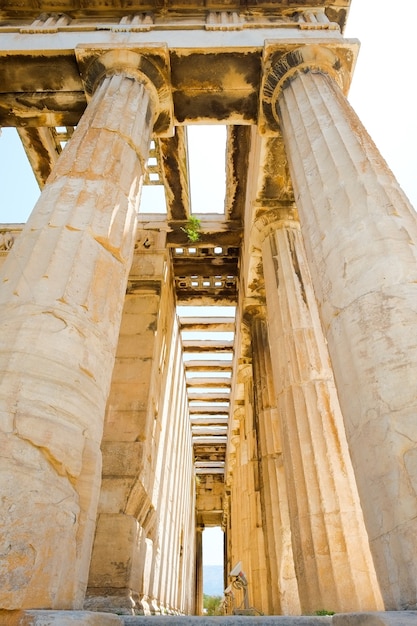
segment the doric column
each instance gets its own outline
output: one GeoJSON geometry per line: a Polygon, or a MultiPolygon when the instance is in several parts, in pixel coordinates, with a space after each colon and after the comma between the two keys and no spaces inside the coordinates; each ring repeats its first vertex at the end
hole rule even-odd
{"type": "Polygon", "coordinates": [[[256,430],[253,379],[253,369],[247,362],[241,374],[241,378],[244,390],[244,422],[241,429],[240,466],[244,476],[244,488],[241,495],[241,508],[247,503],[247,531],[244,535],[244,540],[248,557],[246,563],[249,586],[248,593],[251,605],[263,613],[268,613],[268,586],[264,534],[260,496],[261,486],[258,452],[258,434],[256,430]]]}
{"type": "Polygon", "coordinates": [[[155,421],[161,419],[155,412],[154,405],[159,405],[164,381],[158,357],[165,342],[169,344],[172,322],[166,330],[164,316],[174,319],[173,295],[169,287],[164,285],[164,271],[166,261],[165,238],[163,234],[147,230],[137,232],[134,258],[130,270],[110,391],[108,398],[101,449],[103,457],[102,478],[94,542],[89,573],[89,580],[84,609],[131,613],[151,612],[148,585],[156,535],[157,515],[152,499],[155,474],[151,464],[155,456],[148,451],[154,447],[155,421]]]}
{"type": "MultiPolygon", "coordinates": [[[[233,468],[229,466],[231,477],[231,505],[232,551],[229,572],[240,560],[248,581],[248,596],[250,605],[265,614],[269,613],[269,599],[270,593],[265,554],[265,543],[262,519],[263,515],[261,500],[261,480],[259,470],[257,435],[255,424],[254,407],[253,377],[250,358],[242,356],[239,363],[236,385],[239,389],[235,392],[234,403],[234,418],[236,426],[232,429],[236,433],[232,440],[234,459],[233,468]]],[[[237,607],[242,603],[243,597],[239,591],[236,599],[237,607]]]]}
{"type": "Polygon", "coordinates": [[[196,557],[195,576],[196,582],[195,586],[196,590],[195,599],[195,611],[196,615],[203,615],[203,539],[202,537],[204,529],[202,526],[197,526],[196,531],[196,552],[195,559],[196,557]]]}
{"type": "Polygon", "coordinates": [[[250,329],[252,352],[255,418],[257,437],[260,480],[260,495],[262,510],[262,519],[265,542],[265,553],[268,575],[267,587],[269,595],[269,615],[295,615],[301,613],[293,557],[287,495],[285,480],[281,436],[281,426],[273,380],[265,306],[257,306],[247,314],[250,329]]]}
{"type": "Polygon", "coordinates": [[[157,91],[142,71],[143,56],[132,52],[114,51],[101,57],[91,67],[90,78],[93,96],[70,142],[62,154],[33,212],[2,269],[0,307],[1,429],[0,433],[2,510],[1,515],[1,608],[77,608],[82,605],[87,579],[101,475],[100,445],[106,401],[109,389],[128,274],[133,252],[137,210],[142,176],[157,106],[157,91]]]}
{"type": "MultiPolygon", "coordinates": [[[[229,538],[226,573],[228,577],[228,585],[231,581],[230,572],[238,562],[242,562],[242,567],[248,578],[248,591],[251,604],[253,600],[253,591],[251,571],[251,554],[253,531],[250,518],[250,508],[253,503],[248,492],[249,473],[248,460],[248,443],[245,436],[246,426],[246,407],[239,402],[233,412],[233,433],[228,458],[228,472],[230,472],[230,525],[231,531],[229,538]]],[[[247,375],[247,370],[251,368],[246,365],[238,365],[238,380],[239,388],[244,387],[244,379],[247,375]]],[[[233,603],[236,608],[240,607],[243,601],[243,596],[240,590],[233,589],[233,603]]],[[[243,388],[242,393],[239,389],[239,397],[246,392],[243,388]]]]}
{"type": "Polygon", "coordinates": [[[302,612],[310,613],[323,608],[340,612],[359,610],[374,610],[378,608],[379,595],[343,428],[343,423],[325,341],[322,332],[298,222],[291,219],[279,219],[277,210],[275,222],[273,211],[269,217],[272,221],[262,229],[263,240],[262,249],[273,375],[282,427],[282,442],[295,567],[302,612]]]}
{"type": "Polygon", "coordinates": [[[322,48],[308,47],[291,52],[273,64],[266,82],[271,111],[280,125],[284,138],[310,265],[333,366],[375,565],[387,609],[417,608],[417,601],[417,496],[415,487],[417,479],[417,396],[415,386],[417,371],[417,227],[416,214],[337,84],[342,73],[343,61],[322,48]]]}

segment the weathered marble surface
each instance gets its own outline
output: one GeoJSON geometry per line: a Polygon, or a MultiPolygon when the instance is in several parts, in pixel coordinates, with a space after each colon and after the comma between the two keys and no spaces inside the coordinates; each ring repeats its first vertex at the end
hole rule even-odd
{"type": "Polygon", "coordinates": [[[0,622],[2,626],[165,626],[169,624],[173,626],[258,626],[266,625],[275,626],[415,626],[417,622],[417,612],[413,611],[401,612],[371,612],[344,614],[337,614],[333,616],[260,616],[253,617],[239,616],[206,617],[186,616],[119,616],[107,613],[97,613],[82,611],[26,611],[9,612],[0,611],[0,622]]]}
{"type": "Polygon", "coordinates": [[[328,75],[327,68],[322,72],[317,70],[294,73],[277,95],[277,111],[285,142],[308,259],[325,335],[327,339],[354,469],[375,566],[386,609],[412,609],[417,607],[417,495],[415,487],[417,476],[417,395],[415,389],[417,374],[417,215],[335,81],[328,75]]]}
{"type": "Polygon", "coordinates": [[[380,612],[367,613],[335,614],[332,619],[332,626],[415,626],[417,623],[417,611],[390,611],[384,612],[380,612]]]}
{"type": "Polygon", "coordinates": [[[326,343],[321,326],[299,223],[295,220],[275,220],[266,227],[267,232],[262,245],[273,376],[281,422],[282,447],[290,515],[290,521],[294,561],[302,613],[313,613],[323,607],[333,611],[345,611],[357,609],[374,610],[383,607],[372,561],[347,445],[343,422],[326,343]]]}
{"type": "Polygon", "coordinates": [[[128,275],[135,242],[137,206],[152,124],[152,104],[144,85],[120,73],[104,79],[49,179],[36,206],[2,267],[0,305],[0,446],[1,450],[0,569],[0,606],[7,609],[30,608],[82,608],[87,581],[101,477],[101,442],[105,407],[110,384],[128,275]]]}
{"type": "Polygon", "coordinates": [[[0,622],[1,626],[123,626],[123,620],[116,615],[106,613],[79,611],[25,610],[27,611],[0,611],[0,622]]]}

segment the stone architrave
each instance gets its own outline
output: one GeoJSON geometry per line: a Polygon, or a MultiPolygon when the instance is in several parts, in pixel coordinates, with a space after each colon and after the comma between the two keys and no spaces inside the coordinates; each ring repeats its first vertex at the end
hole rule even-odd
{"type": "Polygon", "coordinates": [[[282,445],[289,506],[292,542],[301,609],[304,614],[323,609],[342,612],[358,610],[377,610],[382,605],[362,516],[326,343],[322,331],[306,259],[298,220],[274,219],[272,211],[271,223],[264,226],[262,250],[273,377],[282,427],[282,445]]]}
{"type": "Polygon", "coordinates": [[[323,326],[328,343],[374,561],[386,609],[412,609],[417,607],[417,429],[417,223],[416,214],[338,85],[343,74],[342,61],[319,47],[306,46],[273,63],[266,82],[272,110],[284,138],[311,271],[323,326]]]}
{"type": "Polygon", "coordinates": [[[136,67],[141,59],[140,54],[112,51],[107,63],[99,63],[101,73],[94,73],[98,85],[70,142],[62,154],[33,212],[3,267],[1,278],[0,315],[1,429],[0,433],[2,506],[1,510],[0,603],[1,608],[81,608],[88,574],[101,476],[100,442],[128,275],[133,253],[140,188],[157,106],[153,89],[148,80],[136,67]]]}

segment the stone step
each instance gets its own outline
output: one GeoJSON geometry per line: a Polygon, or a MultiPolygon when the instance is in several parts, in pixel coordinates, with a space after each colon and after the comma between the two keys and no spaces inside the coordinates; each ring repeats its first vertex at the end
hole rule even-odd
{"type": "Polygon", "coordinates": [[[328,616],[258,616],[226,615],[228,616],[122,616],[125,626],[258,626],[262,625],[277,626],[331,626],[332,618],[328,616]]]}
{"type": "Polygon", "coordinates": [[[417,611],[383,611],[379,612],[343,613],[330,616],[240,616],[234,615],[214,617],[205,616],[201,617],[191,616],[122,616],[125,626],[258,626],[264,625],[275,626],[417,626],[417,611]]]}
{"type": "Polygon", "coordinates": [[[397,611],[336,614],[332,616],[246,616],[232,615],[215,617],[203,616],[128,616],[86,611],[23,610],[8,611],[0,610],[0,626],[259,626],[263,625],[270,626],[417,626],[417,611],[397,611]]]}

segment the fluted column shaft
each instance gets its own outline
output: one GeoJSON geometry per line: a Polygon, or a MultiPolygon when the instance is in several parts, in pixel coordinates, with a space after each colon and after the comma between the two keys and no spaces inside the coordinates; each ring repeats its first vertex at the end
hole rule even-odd
{"type": "MultiPolygon", "coordinates": [[[[251,557],[253,545],[257,543],[256,530],[251,525],[251,508],[254,504],[251,492],[251,450],[248,443],[247,434],[248,406],[239,406],[234,412],[235,433],[232,439],[233,451],[233,467],[231,467],[230,520],[231,530],[228,557],[227,575],[238,562],[242,562],[242,567],[247,576],[248,582],[248,592],[251,604],[255,603],[254,594],[251,557]]],[[[233,590],[235,606],[239,608],[243,601],[243,596],[241,590],[233,590]]],[[[248,366],[244,365],[239,374],[239,384],[245,385],[248,366]]],[[[246,392],[244,388],[243,393],[246,397],[246,392]]]]}
{"type": "Polygon", "coordinates": [[[203,535],[203,528],[198,526],[196,530],[196,565],[195,569],[196,583],[196,587],[195,610],[196,615],[203,615],[203,535]]]}
{"type": "Polygon", "coordinates": [[[1,429],[0,433],[2,494],[1,545],[1,577],[0,605],[5,608],[77,608],[82,605],[87,579],[100,483],[101,458],[100,448],[106,399],[108,394],[128,273],[133,252],[139,191],[153,123],[153,105],[148,89],[141,80],[120,72],[103,78],[70,142],[62,154],[34,210],[4,266],[1,279],[0,313],[1,429]]]}
{"type": "Polygon", "coordinates": [[[417,608],[417,563],[414,557],[417,550],[417,397],[415,384],[417,373],[417,226],[416,215],[376,148],[336,83],[325,73],[308,71],[296,74],[282,89],[277,100],[277,112],[280,119],[315,289],[332,360],[352,458],[376,569],[387,609],[417,608]]]}
{"type": "Polygon", "coordinates": [[[291,541],[290,521],[283,463],[280,418],[277,407],[277,401],[274,387],[267,326],[265,318],[266,311],[261,315],[253,315],[251,322],[251,339],[256,423],[260,478],[260,487],[265,544],[265,554],[268,572],[269,614],[295,615],[301,613],[300,608],[291,541]]]}
{"type": "Polygon", "coordinates": [[[272,368],[282,423],[282,443],[290,511],[293,551],[302,611],[310,613],[324,607],[335,611],[374,610],[378,607],[378,592],[343,428],[343,424],[326,345],[322,332],[298,222],[281,220],[275,223],[273,232],[266,236],[262,247],[271,349],[272,368]]]}
{"type": "Polygon", "coordinates": [[[245,395],[245,425],[240,437],[244,437],[241,448],[241,466],[246,474],[246,492],[242,493],[243,499],[248,503],[248,532],[244,536],[247,545],[248,559],[247,565],[248,569],[247,575],[249,584],[249,595],[250,601],[261,613],[268,613],[268,602],[269,591],[266,562],[264,529],[262,522],[261,487],[260,467],[258,455],[258,435],[255,422],[255,415],[253,381],[253,370],[248,368],[247,374],[252,374],[244,381],[245,395]]]}

